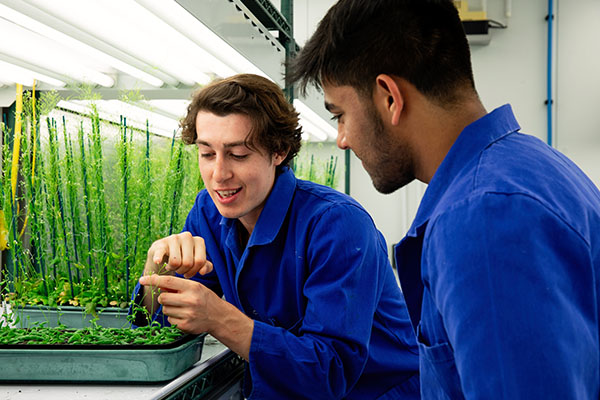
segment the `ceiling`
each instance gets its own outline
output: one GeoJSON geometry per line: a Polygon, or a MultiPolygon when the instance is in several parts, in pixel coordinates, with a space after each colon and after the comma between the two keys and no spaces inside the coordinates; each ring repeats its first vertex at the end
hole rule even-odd
{"type": "MultiPolygon", "coordinates": [[[[102,99],[93,101],[108,114],[136,114],[154,120],[157,130],[168,132],[177,129],[177,121],[183,116],[192,91],[217,77],[226,77],[244,71],[266,76],[283,87],[283,66],[285,51],[274,35],[259,22],[239,0],[0,0],[0,107],[12,104],[15,97],[15,83],[23,84],[25,90],[32,88],[35,79],[36,90],[58,90],[66,100],[61,106],[76,111],[91,101],[80,97],[81,87],[92,88],[102,99]]],[[[317,92],[315,97],[296,101],[306,133],[305,139],[319,141],[335,139],[336,133],[332,125],[324,120],[322,101],[317,92]]]]}

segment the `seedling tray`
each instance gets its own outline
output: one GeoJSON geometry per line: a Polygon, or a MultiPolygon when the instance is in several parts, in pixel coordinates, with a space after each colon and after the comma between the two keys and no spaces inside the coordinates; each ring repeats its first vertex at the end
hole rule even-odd
{"type": "Polygon", "coordinates": [[[30,328],[37,324],[42,323],[49,327],[56,327],[60,324],[70,328],[84,328],[90,326],[92,320],[95,320],[96,324],[108,328],[119,328],[128,327],[129,323],[127,320],[128,310],[115,307],[98,308],[96,315],[86,314],[83,308],[79,307],[71,306],[49,307],[45,306],[12,306],[12,311],[20,318],[16,326],[20,328],[30,328]]]}
{"type": "Polygon", "coordinates": [[[200,359],[205,335],[186,335],[178,340],[165,345],[29,345],[0,345],[0,381],[21,381],[92,382],[158,382],[172,380],[190,367],[200,359]]]}

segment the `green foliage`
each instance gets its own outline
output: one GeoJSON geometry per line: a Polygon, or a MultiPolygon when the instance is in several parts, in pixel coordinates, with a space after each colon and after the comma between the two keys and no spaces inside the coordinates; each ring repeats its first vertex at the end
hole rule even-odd
{"type": "MultiPolygon", "coordinates": [[[[78,115],[55,110],[43,120],[38,113],[34,126],[32,96],[26,96],[24,127],[19,164],[20,177],[15,202],[11,199],[10,180],[12,144],[4,140],[0,201],[10,249],[5,277],[9,278],[3,296],[15,304],[26,305],[42,304],[49,306],[71,305],[80,306],[93,313],[99,307],[113,306],[127,307],[133,288],[143,269],[147,250],[152,242],[165,235],[165,230],[179,231],[201,185],[193,146],[184,146],[180,141],[162,137],[126,127],[124,120],[120,126],[101,120],[93,102],[88,115],[78,115]]],[[[57,105],[58,99],[54,94],[41,95],[47,105],[57,105]]],[[[81,90],[83,98],[98,98],[83,86],[81,90]]]]}
{"type": "Polygon", "coordinates": [[[294,160],[294,173],[296,177],[318,183],[329,187],[336,188],[338,184],[337,165],[338,157],[333,155],[321,158],[310,153],[306,152],[300,152],[294,160]]]}
{"type": "Polygon", "coordinates": [[[177,327],[165,327],[155,326],[141,327],[137,329],[121,328],[106,328],[96,325],[85,328],[76,329],[37,327],[27,329],[4,327],[0,327],[0,345],[39,345],[43,344],[62,345],[157,345],[173,343],[184,335],[177,327]]]}

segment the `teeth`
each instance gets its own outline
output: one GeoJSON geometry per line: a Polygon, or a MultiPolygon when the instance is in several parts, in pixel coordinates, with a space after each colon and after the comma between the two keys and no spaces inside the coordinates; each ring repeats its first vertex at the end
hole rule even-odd
{"type": "Polygon", "coordinates": [[[219,191],[216,192],[222,197],[225,198],[229,197],[233,195],[239,191],[239,189],[237,190],[219,191]]]}

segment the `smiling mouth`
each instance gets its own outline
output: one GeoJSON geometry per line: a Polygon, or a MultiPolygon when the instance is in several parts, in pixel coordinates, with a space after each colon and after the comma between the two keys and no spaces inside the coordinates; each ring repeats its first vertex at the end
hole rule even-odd
{"type": "Polygon", "coordinates": [[[217,190],[216,193],[222,198],[227,198],[232,196],[239,192],[241,189],[240,187],[239,189],[231,190],[225,190],[221,191],[217,190]]]}

